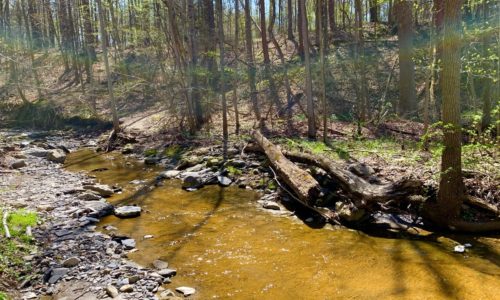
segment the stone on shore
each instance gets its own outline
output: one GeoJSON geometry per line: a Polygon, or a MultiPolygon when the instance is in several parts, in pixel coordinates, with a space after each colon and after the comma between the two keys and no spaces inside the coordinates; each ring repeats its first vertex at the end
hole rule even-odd
{"type": "Polygon", "coordinates": [[[46,159],[55,163],[64,163],[67,155],[66,152],[61,149],[55,149],[51,151],[50,151],[47,156],[46,159]]]}
{"type": "Polygon", "coordinates": [[[131,218],[140,216],[141,212],[141,207],[135,206],[121,206],[123,207],[119,207],[115,208],[114,213],[114,215],[120,218],[131,218]]]}
{"type": "Polygon", "coordinates": [[[84,189],[89,190],[96,192],[103,197],[109,197],[109,196],[113,195],[114,192],[112,188],[107,185],[99,184],[93,184],[91,185],[84,185],[84,189]]]}

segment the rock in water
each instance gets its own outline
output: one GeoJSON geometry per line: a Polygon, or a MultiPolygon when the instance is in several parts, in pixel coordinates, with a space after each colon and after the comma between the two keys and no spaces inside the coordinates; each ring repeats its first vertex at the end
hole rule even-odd
{"type": "Polygon", "coordinates": [[[169,265],[168,262],[167,262],[160,260],[154,260],[153,262],[153,266],[158,270],[164,269],[168,268],[169,265]]]}
{"type": "Polygon", "coordinates": [[[112,286],[113,285],[109,285],[106,287],[106,291],[107,295],[111,297],[111,298],[115,298],[118,297],[119,293],[116,287],[112,286]]]}
{"type": "Polygon", "coordinates": [[[80,259],[76,257],[72,257],[67,259],[62,263],[62,265],[67,268],[70,268],[76,266],[80,263],[80,259]]]}
{"type": "Polygon", "coordinates": [[[184,178],[182,187],[185,189],[199,188],[200,187],[203,185],[201,179],[202,178],[198,175],[190,175],[184,178]]]}
{"type": "Polygon", "coordinates": [[[176,288],[176,291],[183,294],[183,295],[187,297],[188,296],[193,295],[196,291],[195,289],[191,287],[181,286],[176,288]]]}
{"type": "Polygon", "coordinates": [[[180,174],[181,172],[182,171],[174,170],[166,170],[168,171],[161,172],[158,177],[161,179],[170,179],[174,178],[180,174]]]}
{"type": "Polygon", "coordinates": [[[121,152],[123,153],[121,154],[128,154],[132,153],[134,149],[134,145],[132,144],[126,144],[123,148],[121,152]]]}
{"type": "Polygon", "coordinates": [[[136,247],[136,243],[134,239],[124,239],[126,240],[122,240],[121,243],[124,247],[126,250],[130,250],[135,248],[136,247]]]}
{"type": "Polygon", "coordinates": [[[279,204],[273,201],[265,201],[262,203],[262,207],[266,209],[275,210],[281,210],[279,204]]]}
{"type": "Polygon", "coordinates": [[[88,216],[94,216],[99,218],[112,214],[113,210],[113,206],[110,204],[106,202],[102,201],[89,201],[85,202],[85,208],[91,210],[91,212],[88,216]]]}
{"type": "Polygon", "coordinates": [[[89,190],[96,192],[103,197],[108,197],[112,195],[113,195],[114,192],[112,188],[106,185],[100,184],[94,184],[92,185],[84,185],[84,189],[89,190]]]}
{"type": "Polygon", "coordinates": [[[459,253],[464,253],[465,251],[465,246],[463,245],[458,245],[454,247],[454,252],[459,253]]]}
{"type": "Polygon", "coordinates": [[[170,269],[166,268],[168,269],[163,269],[158,271],[157,273],[162,276],[165,277],[170,277],[175,276],[177,272],[176,271],[175,269],[170,269]]]}
{"type": "Polygon", "coordinates": [[[122,218],[131,218],[140,216],[141,212],[141,207],[135,206],[124,206],[116,208],[115,208],[114,212],[115,216],[122,218]]]}
{"type": "Polygon", "coordinates": [[[160,160],[156,157],[147,157],[144,159],[144,163],[147,165],[154,165],[158,163],[159,161],[160,160]]]}
{"type": "Polygon", "coordinates": [[[59,149],[55,149],[51,151],[50,151],[47,156],[47,160],[57,163],[64,163],[67,155],[63,150],[59,149]]]}
{"type": "Polygon", "coordinates": [[[18,160],[14,161],[11,165],[11,168],[14,169],[20,169],[18,168],[26,167],[27,165],[25,161],[23,160],[18,160]]]}
{"type": "Polygon", "coordinates": [[[226,187],[230,185],[231,185],[232,181],[230,178],[223,176],[217,176],[218,183],[222,186],[226,187]]]}

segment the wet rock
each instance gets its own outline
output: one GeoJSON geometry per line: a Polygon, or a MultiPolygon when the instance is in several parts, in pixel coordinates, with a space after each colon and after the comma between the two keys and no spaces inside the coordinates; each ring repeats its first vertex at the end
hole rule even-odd
{"type": "Polygon", "coordinates": [[[85,208],[91,211],[91,215],[90,213],[89,216],[96,216],[97,218],[101,218],[105,216],[109,215],[113,213],[113,206],[110,204],[106,202],[102,201],[86,201],[84,205],[85,208]]]}
{"type": "Polygon", "coordinates": [[[168,262],[167,262],[160,260],[154,260],[152,264],[153,264],[154,267],[158,270],[164,269],[168,268],[169,265],[168,262]]]}
{"type": "Polygon", "coordinates": [[[145,239],[151,239],[155,236],[151,235],[144,235],[143,238],[143,239],[147,240],[145,239]]]}
{"type": "Polygon", "coordinates": [[[273,201],[265,201],[262,203],[262,207],[266,209],[275,210],[281,210],[281,208],[278,203],[277,203],[273,201]]]}
{"type": "Polygon", "coordinates": [[[15,161],[10,165],[12,169],[20,169],[18,168],[26,167],[27,165],[27,163],[23,160],[17,160],[15,161]]]}
{"type": "Polygon", "coordinates": [[[94,184],[90,185],[84,185],[84,189],[89,190],[96,192],[103,197],[108,197],[114,194],[114,190],[110,187],[106,185],[100,184],[94,184]]]}
{"type": "Polygon", "coordinates": [[[168,171],[161,172],[158,177],[161,179],[170,179],[174,178],[180,174],[182,172],[178,170],[166,170],[168,171]]]}
{"type": "Polygon", "coordinates": [[[123,148],[121,152],[123,154],[128,154],[132,153],[134,149],[134,145],[129,143],[130,144],[126,144],[123,148]]]}
{"type": "Polygon", "coordinates": [[[117,228],[111,225],[107,225],[103,227],[104,230],[109,231],[116,231],[117,229],[117,228]]]}
{"type": "Polygon", "coordinates": [[[176,275],[177,273],[178,272],[174,269],[165,268],[167,269],[162,269],[157,272],[160,275],[164,277],[171,277],[176,275]]]}
{"type": "Polygon", "coordinates": [[[78,199],[85,201],[90,201],[102,199],[100,198],[102,197],[97,194],[90,192],[85,192],[77,196],[78,199]]]}
{"type": "Polygon", "coordinates": [[[183,182],[182,186],[184,189],[197,188],[201,187],[203,184],[200,174],[194,172],[190,172],[191,174],[187,176],[183,179],[183,182]]]}
{"type": "Polygon", "coordinates": [[[79,258],[75,257],[72,257],[67,259],[62,263],[63,267],[69,268],[77,266],[81,261],[79,258]]]}
{"type": "Polygon", "coordinates": [[[159,162],[159,158],[155,157],[147,157],[144,159],[144,163],[147,165],[154,165],[158,163],[159,162]]]}
{"type": "Polygon", "coordinates": [[[119,292],[129,293],[134,291],[134,287],[132,285],[128,284],[126,285],[121,286],[119,290],[121,291],[119,292]]]}
{"type": "Polygon", "coordinates": [[[117,289],[117,288],[112,285],[108,285],[106,288],[106,293],[109,297],[114,298],[118,297],[119,293],[117,289]]]}
{"type": "Polygon", "coordinates": [[[463,245],[458,245],[454,247],[453,251],[457,253],[464,253],[465,251],[465,246],[463,245]]]}
{"type": "Polygon", "coordinates": [[[181,286],[176,288],[176,291],[182,294],[186,297],[194,294],[197,291],[194,288],[185,286],[181,286]]]}
{"type": "Polygon", "coordinates": [[[47,156],[47,160],[57,163],[64,163],[67,155],[66,152],[60,149],[53,149],[55,150],[50,151],[47,156]]]}
{"type": "Polygon", "coordinates": [[[121,218],[131,218],[140,216],[141,212],[141,207],[135,206],[121,206],[123,207],[118,207],[114,209],[114,215],[121,218]]]}
{"type": "Polygon", "coordinates": [[[68,268],[55,268],[50,272],[50,276],[47,282],[50,284],[53,284],[60,280],[60,279],[66,275],[69,270],[68,268]]]}
{"type": "Polygon", "coordinates": [[[230,178],[223,176],[217,176],[218,183],[222,186],[226,187],[231,185],[232,181],[230,178]]]}
{"type": "Polygon", "coordinates": [[[163,300],[172,299],[176,299],[171,297],[177,297],[173,291],[169,289],[166,290],[161,292],[159,296],[160,299],[163,300]]]}
{"type": "Polygon", "coordinates": [[[134,239],[125,239],[121,241],[121,243],[124,247],[126,250],[130,250],[135,248],[136,247],[136,243],[134,239]]]}
{"type": "Polygon", "coordinates": [[[364,215],[365,214],[365,210],[363,209],[359,209],[355,207],[352,207],[352,208],[345,204],[341,202],[337,202],[335,206],[336,207],[336,211],[340,218],[341,218],[346,221],[351,222],[359,221],[364,215]]]}

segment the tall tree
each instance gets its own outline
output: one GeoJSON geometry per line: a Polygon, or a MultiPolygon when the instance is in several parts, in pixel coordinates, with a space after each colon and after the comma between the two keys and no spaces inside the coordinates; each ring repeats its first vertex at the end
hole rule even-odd
{"type": "Polygon", "coordinates": [[[244,9],[245,15],[245,39],[246,55],[248,78],[249,82],[250,96],[255,116],[258,123],[259,127],[263,127],[263,120],[261,116],[258,98],[257,99],[256,78],[256,71],[253,52],[253,45],[251,19],[251,11],[250,0],[245,0],[245,5],[244,9]]]}
{"type": "Polygon", "coordinates": [[[461,136],[460,113],[460,60],[461,38],[460,31],[461,13],[460,15],[461,0],[449,0],[444,2],[444,33],[442,47],[442,117],[444,132],[444,149],[442,154],[441,171],[437,204],[437,211],[442,225],[452,224],[459,216],[460,209],[464,198],[464,185],[462,177],[461,154],[461,136]]]}
{"type": "Polygon", "coordinates": [[[98,9],[99,21],[100,30],[101,36],[101,44],[103,52],[103,58],[105,66],[105,70],[107,79],[107,83],[108,91],[110,99],[110,104],[112,113],[114,134],[117,134],[120,130],[118,116],[116,107],[116,103],[113,90],[113,85],[109,63],[107,44],[103,41],[107,41],[107,36],[105,18],[105,13],[102,5],[101,0],[96,0],[98,9]]]}
{"type": "Polygon", "coordinates": [[[299,0],[299,5],[301,13],[301,28],[303,37],[304,49],[305,75],[305,92],[307,104],[308,131],[308,139],[316,139],[316,124],[314,107],[314,103],[312,91],[312,86],[311,65],[309,44],[308,21],[306,8],[305,4],[305,0],[299,0]]]}
{"type": "Polygon", "coordinates": [[[416,113],[416,107],[415,68],[413,60],[413,40],[412,1],[404,0],[397,0],[396,7],[396,12],[398,24],[399,56],[400,71],[399,90],[399,98],[398,111],[401,116],[410,116],[416,113]]]}
{"type": "Polygon", "coordinates": [[[222,108],[223,126],[223,155],[225,161],[227,158],[228,131],[227,110],[227,105],[225,93],[226,93],[225,81],[224,60],[224,45],[223,10],[222,0],[216,0],[217,10],[218,14],[218,30],[219,50],[220,60],[219,64],[220,70],[220,89],[222,108]]]}

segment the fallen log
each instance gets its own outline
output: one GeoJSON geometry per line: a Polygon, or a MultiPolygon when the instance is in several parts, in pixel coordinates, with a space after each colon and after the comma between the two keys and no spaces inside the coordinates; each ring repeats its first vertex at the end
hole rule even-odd
{"type": "Polygon", "coordinates": [[[252,134],[253,138],[262,149],[266,155],[277,174],[284,182],[296,195],[300,202],[308,206],[314,206],[314,202],[320,194],[320,185],[310,174],[296,165],[286,158],[278,147],[273,144],[258,131],[256,129],[252,134]]]}
{"type": "MultiPolygon", "coordinates": [[[[325,157],[301,152],[292,152],[283,150],[282,155],[294,162],[302,163],[315,166],[325,170],[332,179],[339,184],[341,189],[345,192],[348,197],[353,200],[355,204],[358,208],[365,207],[374,203],[384,203],[393,200],[400,200],[406,198],[410,195],[415,194],[421,194],[423,184],[421,181],[410,179],[403,179],[394,183],[379,185],[370,183],[352,172],[343,169],[341,165],[325,157]]],[[[251,145],[246,145],[246,151],[263,151],[251,145]]]]}
{"type": "Polygon", "coordinates": [[[338,183],[343,191],[354,201],[357,207],[363,207],[376,202],[384,203],[393,200],[401,200],[413,194],[420,194],[423,185],[421,181],[409,179],[403,179],[394,183],[379,185],[370,183],[364,179],[347,170],[343,170],[342,166],[325,157],[304,153],[284,151],[284,155],[293,161],[312,165],[324,169],[334,181],[338,183]]]}

